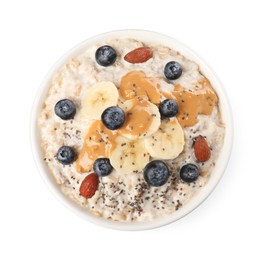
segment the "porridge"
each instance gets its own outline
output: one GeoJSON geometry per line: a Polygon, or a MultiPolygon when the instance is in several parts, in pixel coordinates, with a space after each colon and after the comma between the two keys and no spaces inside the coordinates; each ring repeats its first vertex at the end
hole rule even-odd
{"type": "Polygon", "coordinates": [[[224,141],[224,125],[221,120],[218,98],[208,79],[203,76],[197,64],[189,60],[176,51],[161,45],[147,45],[134,39],[113,39],[92,47],[70,60],[56,72],[52,80],[38,119],[43,157],[56,181],[64,194],[91,213],[99,217],[119,221],[149,221],[175,212],[185,205],[207,183],[215,165],[224,141]]]}

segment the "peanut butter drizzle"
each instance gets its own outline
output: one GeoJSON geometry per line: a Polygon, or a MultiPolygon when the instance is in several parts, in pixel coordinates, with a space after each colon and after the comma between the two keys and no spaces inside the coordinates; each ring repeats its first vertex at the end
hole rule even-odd
{"type": "Polygon", "coordinates": [[[161,95],[158,89],[159,87],[158,80],[159,79],[146,77],[146,74],[142,71],[132,71],[123,76],[121,82],[119,92],[120,90],[120,95],[126,100],[132,99],[136,97],[137,96],[147,96],[151,102],[156,104],[161,102],[161,95]]]}
{"type": "Polygon", "coordinates": [[[197,83],[194,90],[184,89],[180,84],[176,85],[172,93],[177,102],[179,107],[179,111],[176,117],[183,128],[184,127],[192,126],[199,122],[197,118],[198,114],[210,115],[214,107],[218,103],[218,99],[215,93],[211,87],[210,83],[207,79],[203,79],[197,83]]]}
{"type": "Polygon", "coordinates": [[[139,97],[132,100],[132,105],[129,109],[126,114],[126,117],[124,125],[120,128],[120,134],[127,134],[136,135],[140,136],[143,133],[148,130],[153,120],[153,116],[149,108],[149,101],[147,101],[147,97],[139,97]]]}
{"type": "Polygon", "coordinates": [[[197,82],[195,89],[186,89],[179,84],[174,87],[173,93],[164,92],[160,93],[158,89],[158,79],[154,78],[147,78],[144,72],[140,71],[132,71],[125,75],[121,80],[120,93],[125,100],[133,99],[131,107],[128,108],[126,112],[126,119],[124,125],[118,130],[112,131],[106,128],[100,120],[94,121],[90,126],[86,135],[82,149],[76,162],[76,168],[78,172],[83,173],[92,170],[93,164],[96,159],[100,157],[109,157],[110,153],[116,146],[115,140],[118,135],[125,134],[137,135],[139,136],[149,128],[153,120],[153,116],[149,108],[148,98],[153,103],[160,103],[162,97],[174,99],[176,100],[179,106],[179,111],[176,117],[183,128],[184,127],[192,126],[198,122],[197,118],[198,114],[210,115],[214,107],[217,103],[218,99],[215,93],[211,87],[210,82],[206,79],[197,82]]]}
{"type": "Polygon", "coordinates": [[[83,173],[92,170],[93,164],[96,159],[100,157],[109,157],[109,154],[112,148],[113,150],[116,144],[114,140],[117,136],[117,131],[112,131],[106,128],[100,120],[96,121],[92,122],[85,137],[83,146],[81,151],[76,162],[76,168],[78,172],[83,173]]]}

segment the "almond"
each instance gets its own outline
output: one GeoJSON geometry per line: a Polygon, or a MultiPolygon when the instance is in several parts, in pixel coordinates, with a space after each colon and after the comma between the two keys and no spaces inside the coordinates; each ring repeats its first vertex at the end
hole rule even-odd
{"type": "Polygon", "coordinates": [[[211,156],[211,152],[206,140],[203,136],[199,135],[196,139],[195,137],[194,146],[194,151],[196,159],[201,162],[205,162],[205,161],[209,160],[210,156],[211,156]]]}
{"type": "Polygon", "coordinates": [[[95,193],[97,189],[99,180],[98,181],[98,177],[96,173],[92,173],[85,177],[81,184],[79,191],[81,196],[82,196],[86,198],[92,198],[95,193]]]}
{"type": "Polygon", "coordinates": [[[130,52],[125,55],[124,60],[130,63],[134,63],[133,64],[137,63],[141,63],[145,62],[151,58],[152,58],[153,54],[151,48],[147,47],[139,47],[141,48],[134,49],[134,50],[130,52]]]}

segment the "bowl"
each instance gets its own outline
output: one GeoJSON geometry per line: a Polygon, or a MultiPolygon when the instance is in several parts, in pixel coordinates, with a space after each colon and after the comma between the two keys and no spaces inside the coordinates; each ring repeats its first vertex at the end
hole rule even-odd
{"type": "Polygon", "coordinates": [[[31,118],[31,143],[33,155],[38,169],[44,181],[53,194],[67,207],[84,219],[96,224],[109,228],[123,230],[142,230],[156,228],[173,222],[181,218],[189,213],[197,207],[209,196],[216,186],[223,175],[229,160],[232,148],[233,130],[232,114],[229,102],[223,87],[215,74],[209,66],[195,53],[182,43],[168,36],[155,32],[140,30],[121,30],[119,31],[114,31],[101,34],[84,41],[67,52],[64,56],[60,58],[50,70],[42,82],[34,102],[31,118]],[[162,44],[178,51],[187,58],[194,61],[198,64],[203,75],[209,79],[219,98],[222,120],[226,126],[224,143],[216,165],[207,184],[187,203],[181,209],[170,215],[148,222],[132,222],[128,223],[112,221],[94,216],[76,204],[64,195],[55,181],[47,166],[43,160],[43,156],[40,146],[40,139],[37,124],[37,118],[51,81],[53,74],[69,59],[81,53],[86,49],[98,43],[106,41],[111,38],[128,38],[126,37],[139,40],[149,44],[154,43],[162,44]]]}

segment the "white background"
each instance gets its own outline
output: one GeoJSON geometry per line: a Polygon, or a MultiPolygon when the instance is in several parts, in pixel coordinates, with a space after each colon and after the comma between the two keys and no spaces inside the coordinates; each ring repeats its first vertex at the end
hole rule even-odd
{"type": "Polygon", "coordinates": [[[1,160],[0,181],[0,259],[159,259],[259,259],[263,259],[262,245],[263,219],[263,194],[262,123],[263,87],[262,83],[263,67],[263,19],[261,1],[210,1],[195,0],[165,1],[122,0],[50,1],[8,1],[1,0],[0,5],[0,90],[0,113],[1,117],[0,134],[0,156],[1,160]],[[155,230],[138,232],[124,232],[110,230],[93,225],[77,217],[57,201],[44,184],[38,173],[32,158],[29,140],[29,121],[32,104],[40,82],[53,63],[70,48],[87,38],[106,31],[128,28],[148,29],[172,36],[185,43],[198,53],[211,65],[223,83],[231,101],[235,124],[235,138],[232,156],[225,175],[212,195],[196,210],[176,223],[155,230]]]}

